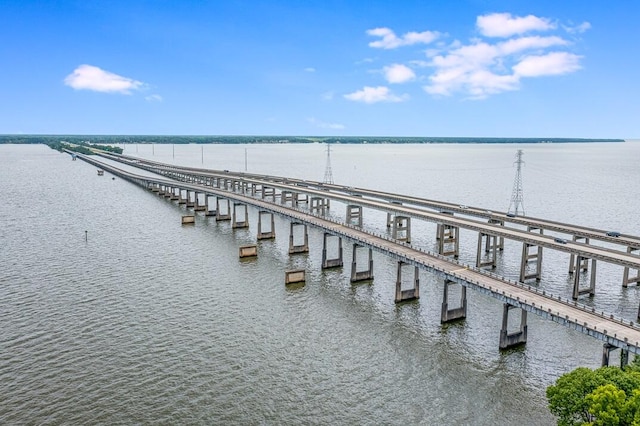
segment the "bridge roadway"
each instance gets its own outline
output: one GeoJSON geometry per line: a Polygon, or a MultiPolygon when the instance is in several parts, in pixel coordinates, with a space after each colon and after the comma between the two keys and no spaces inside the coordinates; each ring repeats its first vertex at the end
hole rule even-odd
{"type": "Polygon", "coordinates": [[[361,229],[314,215],[296,208],[286,207],[238,193],[197,184],[180,182],[164,178],[143,176],[128,172],[79,153],[78,158],[146,188],[153,184],[167,185],[229,199],[267,211],[292,220],[316,227],[332,235],[343,238],[356,244],[371,248],[392,258],[418,267],[439,276],[493,297],[511,306],[517,307],[576,330],[604,342],[605,348],[609,345],[636,354],[640,354],[640,328],[637,324],[579,303],[551,295],[530,286],[503,278],[491,272],[460,263],[450,258],[427,252],[381,235],[376,235],[361,229]]]}
{"type": "Polygon", "coordinates": [[[244,172],[218,171],[213,170],[172,165],[120,154],[107,153],[99,152],[106,157],[136,166],[147,164],[166,170],[182,171],[203,176],[213,176],[223,178],[256,179],[272,183],[285,183],[327,191],[336,191],[353,195],[383,200],[392,203],[400,203],[429,208],[439,211],[444,211],[489,219],[499,220],[508,223],[567,234],[581,238],[588,238],[640,249],[640,237],[621,233],[619,237],[608,236],[607,232],[611,231],[565,223],[527,216],[508,216],[507,213],[478,207],[466,206],[454,203],[433,200],[417,197],[362,188],[356,188],[352,187],[293,178],[254,174],[244,172]]]}
{"type": "MultiPolygon", "coordinates": [[[[584,243],[571,241],[564,243],[557,242],[554,237],[527,231],[455,216],[429,211],[403,204],[390,203],[357,196],[334,193],[329,194],[323,189],[313,189],[309,187],[301,187],[297,184],[269,182],[268,186],[279,189],[299,192],[318,197],[327,198],[349,204],[353,204],[393,213],[394,214],[462,228],[507,239],[577,255],[583,258],[594,259],[638,270],[640,266],[640,256],[622,251],[584,243]]],[[[133,166],[160,173],[176,169],[183,173],[189,174],[188,170],[193,169],[176,167],[162,163],[139,160],[139,162],[124,162],[133,166]],[[155,163],[153,167],[143,167],[149,163],[155,163]]],[[[225,172],[219,173],[207,173],[201,169],[194,169],[200,171],[194,175],[205,177],[214,177],[222,179],[233,179],[250,183],[258,183],[263,184],[264,180],[242,177],[231,176],[225,172]]],[[[104,155],[107,159],[112,157],[104,155]]]]}

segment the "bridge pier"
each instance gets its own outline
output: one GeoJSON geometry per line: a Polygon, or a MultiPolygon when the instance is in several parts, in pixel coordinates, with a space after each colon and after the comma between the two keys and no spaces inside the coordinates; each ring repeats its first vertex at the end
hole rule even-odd
{"type": "Polygon", "coordinates": [[[164,198],[170,198],[173,188],[165,185],[164,188],[164,192],[163,194],[164,198]]]}
{"type": "Polygon", "coordinates": [[[275,238],[275,233],[274,214],[267,211],[262,210],[258,212],[258,225],[257,238],[258,240],[265,239],[271,239],[275,238]],[[270,218],[270,227],[268,231],[263,231],[262,220],[263,215],[268,215],[270,218]]]}
{"type": "MultiPolygon", "coordinates": [[[[588,270],[588,259],[583,257],[582,263],[579,264],[575,262],[577,256],[573,253],[571,253],[569,263],[569,274],[572,274],[577,271],[579,272],[588,270]]],[[[590,239],[587,237],[583,237],[574,235],[572,239],[573,242],[579,242],[583,239],[585,244],[589,244],[590,239]]]]}
{"type": "Polygon", "coordinates": [[[172,187],[171,191],[170,200],[179,200],[179,197],[177,193],[176,195],[176,188],[179,192],[179,188],[173,187],[172,187]]]}
{"type": "Polygon", "coordinates": [[[299,222],[291,222],[290,226],[289,247],[289,254],[305,253],[309,252],[308,236],[308,232],[307,225],[299,222]],[[303,243],[298,245],[294,244],[294,230],[298,227],[303,227],[303,243]]]}
{"type": "MultiPolygon", "coordinates": [[[[541,273],[543,253],[543,248],[540,246],[523,242],[520,270],[520,275],[519,279],[521,283],[527,281],[525,280],[534,279],[539,282],[541,278],[541,273]],[[527,267],[529,267],[532,262],[536,262],[531,273],[527,273],[527,267]],[[531,252],[530,248],[535,248],[535,251],[531,252]]],[[[539,235],[543,235],[544,230],[540,228],[528,227],[528,231],[539,231],[539,235]]]]}
{"type": "Polygon", "coordinates": [[[411,224],[410,217],[405,216],[395,215],[393,219],[392,230],[392,238],[398,241],[403,241],[407,243],[411,243],[411,224]]]}
{"type": "MultiPolygon", "coordinates": [[[[631,268],[625,266],[623,276],[623,287],[627,288],[630,283],[636,283],[636,284],[640,283],[640,269],[635,269],[635,276],[630,276],[631,268]]],[[[637,255],[640,250],[640,248],[632,247],[628,246],[627,249],[627,254],[635,254],[637,255]]],[[[640,312],[639,315],[640,318],[640,312]]]]}
{"type": "Polygon", "coordinates": [[[295,201],[296,207],[299,206],[300,203],[305,203],[307,206],[309,203],[309,197],[307,194],[295,193],[295,201]]]}
{"type": "Polygon", "coordinates": [[[346,206],[346,223],[351,224],[358,227],[362,227],[363,219],[362,206],[356,205],[350,205],[350,204],[346,206]]]}
{"type": "Polygon", "coordinates": [[[415,265],[414,273],[413,288],[402,290],[402,266],[407,264],[401,261],[398,261],[397,270],[396,290],[395,295],[395,303],[397,303],[410,300],[419,299],[419,268],[415,265]]]}
{"type": "MultiPolygon", "coordinates": [[[[391,228],[393,226],[393,222],[396,215],[397,214],[393,213],[387,212],[387,216],[386,223],[387,228],[391,228]]],[[[402,203],[397,201],[391,201],[391,204],[396,205],[402,205],[402,203]]]]}
{"type": "Polygon", "coordinates": [[[476,267],[481,268],[487,266],[491,266],[492,269],[496,268],[497,262],[498,240],[497,236],[479,232],[478,236],[478,240],[476,260],[476,267]],[[485,247],[484,251],[489,254],[489,260],[484,260],[482,256],[482,250],[483,244],[485,247]]]}
{"type": "Polygon", "coordinates": [[[508,330],[508,318],[510,310],[517,307],[504,303],[503,308],[503,313],[502,326],[500,336],[499,349],[505,349],[520,345],[525,344],[527,339],[527,311],[521,308],[521,319],[519,329],[520,330],[509,333],[508,330]]]}
{"type": "Polygon", "coordinates": [[[453,255],[453,257],[457,259],[459,255],[459,227],[445,224],[438,224],[437,227],[438,252],[440,255],[447,256],[453,255]],[[451,244],[454,248],[450,248],[451,244]]]}
{"type": "Polygon", "coordinates": [[[445,278],[444,283],[443,297],[441,313],[441,324],[442,324],[466,318],[467,306],[467,298],[466,294],[467,288],[460,284],[460,302],[458,306],[453,308],[449,308],[449,287],[452,285],[456,285],[456,282],[450,280],[445,278]]]}
{"type": "MultiPolygon", "coordinates": [[[[496,248],[503,252],[504,249],[504,237],[498,237],[497,242],[496,248]]],[[[490,218],[488,221],[489,224],[499,225],[504,227],[504,222],[503,220],[490,218]]]]}
{"type": "Polygon", "coordinates": [[[178,204],[186,204],[187,202],[186,196],[188,195],[186,190],[179,188],[178,193],[178,204]],[[183,190],[185,194],[185,197],[183,197],[183,190]]]}
{"type": "Polygon", "coordinates": [[[195,192],[194,203],[194,211],[204,211],[207,209],[206,205],[206,201],[207,200],[203,200],[203,204],[200,204],[199,197],[201,195],[206,199],[207,195],[205,193],[201,193],[195,192]]]}
{"type": "Polygon", "coordinates": [[[330,204],[329,199],[324,198],[320,197],[311,197],[309,209],[312,213],[317,212],[321,215],[324,216],[329,208],[330,204]]]}
{"type": "Polygon", "coordinates": [[[357,250],[360,246],[354,243],[353,246],[353,250],[351,270],[351,283],[373,279],[373,263],[372,250],[370,247],[368,250],[369,257],[368,260],[368,269],[363,271],[357,271],[357,250]]]}
{"type": "Polygon", "coordinates": [[[629,351],[622,348],[619,348],[615,346],[608,343],[604,343],[603,345],[602,362],[601,366],[609,366],[610,355],[613,350],[619,349],[621,350],[620,359],[620,368],[623,368],[628,365],[629,361],[629,351]]]}
{"type": "Polygon", "coordinates": [[[210,210],[210,198],[213,196],[206,194],[205,195],[205,216],[215,216],[216,214],[216,210],[210,210]]]}
{"type": "MultiPolygon", "coordinates": [[[[589,294],[589,296],[594,296],[595,292],[596,276],[596,259],[591,259],[591,270],[589,287],[580,289],[581,274],[578,272],[574,274],[574,280],[572,297],[575,301],[581,295],[585,294],[589,294]]],[[[579,255],[575,255],[575,270],[578,271],[586,259],[587,264],[588,262],[589,258],[585,258],[579,255]]]]}
{"type": "Polygon", "coordinates": [[[275,202],[275,189],[271,187],[263,187],[262,195],[262,199],[267,200],[270,198],[270,201],[275,202]]]}
{"type": "Polygon", "coordinates": [[[333,236],[325,232],[323,240],[322,263],[322,269],[326,269],[343,266],[343,255],[342,238],[337,236],[333,236]],[[338,248],[337,246],[338,258],[329,259],[327,254],[328,250],[328,239],[332,237],[337,238],[338,248]]]}
{"type": "Polygon", "coordinates": [[[237,228],[245,228],[249,227],[248,210],[248,206],[245,204],[235,202],[233,205],[233,209],[232,228],[236,229],[237,228]],[[244,220],[240,220],[238,216],[238,209],[241,207],[244,211],[244,220]]]}
{"type": "Polygon", "coordinates": [[[193,208],[195,205],[195,201],[192,201],[191,194],[193,193],[195,198],[195,191],[189,190],[187,190],[186,205],[186,207],[191,208],[193,208]]]}
{"type": "Polygon", "coordinates": [[[222,221],[231,220],[231,203],[229,199],[219,198],[221,197],[216,197],[216,221],[222,221]],[[225,213],[222,213],[221,206],[221,200],[225,205],[225,213]]]}
{"type": "Polygon", "coordinates": [[[291,191],[283,190],[281,193],[281,204],[286,206],[288,202],[291,207],[297,207],[297,194],[291,191]]]}

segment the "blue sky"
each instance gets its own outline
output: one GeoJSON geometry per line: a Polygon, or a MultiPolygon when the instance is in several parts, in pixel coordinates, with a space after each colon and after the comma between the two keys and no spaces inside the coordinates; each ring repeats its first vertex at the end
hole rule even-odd
{"type": "Polygon", "coordinates": [[[10,1],[0,0],[0,133],[83,134],[291,135],[639,138],[640,106],[640,46],[637,26],[640,19],[640,2],[633,0],[596,0],[530,1],[508,0],[335,1],[331,0],[267,1],[10,1]]]}

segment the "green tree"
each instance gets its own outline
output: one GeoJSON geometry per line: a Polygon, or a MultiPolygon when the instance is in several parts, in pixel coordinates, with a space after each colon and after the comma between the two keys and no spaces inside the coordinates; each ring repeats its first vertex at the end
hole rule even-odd
{"type": "Polygon", "coordinates": [[[632,366],[623,370],[617,367],[604,367],[594,370],[582,367],[565,374],[558,378],[555,384],[548,387],[546,392],[550,411],[558,417],[558,425],[567,426],[583,424],[602,425],[640,425],[640,372],[632,366]]]}

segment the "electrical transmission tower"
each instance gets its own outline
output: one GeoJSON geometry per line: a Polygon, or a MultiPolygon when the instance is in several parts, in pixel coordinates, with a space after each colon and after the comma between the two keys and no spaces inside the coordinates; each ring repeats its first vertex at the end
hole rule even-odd
{"type": "Polygon", "coordinates": [[[516,154],[516,161],[513,163],[517,165],[516,175],[514,180],[511,198],[509,207],[508,212],[516,215],[520,214],[524,216],[525,212],[523,202],[523,195],[522,178],[521,169],[524,162],[522,159],[523,152],[520,148],[516,154]]]}
{"type": "Polygon", "coordinates": [[[327,143],[327,151],[326,164],[324,176],[323,183],[334,184],[333,180],[331,164],[331,147],[329,143],[327,143]]]}

